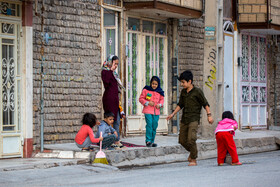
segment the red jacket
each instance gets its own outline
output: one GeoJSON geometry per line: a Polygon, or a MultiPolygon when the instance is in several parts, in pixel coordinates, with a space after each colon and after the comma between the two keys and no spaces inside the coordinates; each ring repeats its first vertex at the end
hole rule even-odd
{"type": "Polygon", "coordinates": [[[99,142],[99,138],[94,138],[94,134],[92,128],[90,126],[86,125],[82,125],[81,129],[78,132],[75,138],[75,142],[81,145],[84,143],[85,139],[89,136],[92,143],[97,143],[99,142]]]}
{"type": "Polygon", "coordinates": [[[163,107],[164,101],[164,97],[158,93],[154,91],[150,91],[144,88],[140,96],[139,101],[144,107],[142,112],[145,114],[161,115],[160,114],[160,109],[157,109],[156,106],[157,104],[161,104],[161,107],[163,107]],[[145,103],[152,101],[155,103],[154,106],[147,105],[146,107],[145,103]],[[151,94],[151,96],[149,99],[149,94],[151,94]]]}

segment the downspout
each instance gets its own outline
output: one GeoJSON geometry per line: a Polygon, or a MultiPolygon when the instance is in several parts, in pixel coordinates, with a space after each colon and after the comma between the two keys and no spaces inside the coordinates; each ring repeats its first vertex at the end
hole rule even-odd
{"type": "MultiPolygon", "coordinates": [[[[178,37],[177,39],[178,35],[176,38],[175,45],[175,52],[176,64],[177,78],[179,75],[179,71],[178,64],[179,66],[178,59],[178,37]]],[[[179,103],[179,95],[180,97],[179,91],[180,83],[178,79],[176,78],[177,83],[176,87],[177,85],[177,103],[179,103]]],[[[177,114],[177,120],[176,118],[177,124],[176,124],[177,126],[177,132],[179,135],[180,126],[179,111],[177,114]]],[[[178,25],[177,23],[177,27],[178,29],[178,25]]],[[[179,24],[179,21],[178,22],[179,24]]]]}
{"type": "MultiPolygon", "coordinates": [[[[269,0],[267,0],[267,21],[266,19],[267,23],[267,29],[271,28],[270,27],[270,24],[272,20],[271,21],[269,14],[270,16],[269,11],[269,6],[271,9],[271,1],[270,3],[270,7],[269,4],[269,0]]],[[[270,9],[270,11],[271,11],[271,10],[270,9]]]]}
{"type": "Polygon", "coordinates": [[[274,95],[275,93],[274,98],[274,104],[275,108],[274,115],[274,127],[278,126],[277,125],[277,99],[276,84],[276,66],[277,68],[276,63],[278,62],[275,62],[274,67],[274,95]]]}
{"type": "MultiPolygon", "coordinates": [[[[44,0],[42,0],[42,3],[41,14],[40,14],[36,12],[36,16],[39,16],[41,19],[41,32],[40,36],[41,38],[41,47],[40,51],[41,55],[41,84],[40,101],[40,137],[41,137],[40,142],[40,151],[43,152],[44,150],[44,66],[43,68],[44,62],[43,64],[44,58],[44,18],[43,16],[45,8],[44,7],[44,0]]],[[[35,8],[37,11],[37,0],[36,3],[36,8],[35,8]]]]}
{"type": "Polygon", "coordinates": [[[239,7],[238,0],[234,1],[236,2],[236,11],[235,9],[236,13],[236,17],[237,29],[238,33],[240,33],[239,19],[239,12],[238,11],[239,7]]]}
{"type": "MultiPolygon", "coordinates": [[[[177,78],[178,78],[179,69],[178,66],[178,32],[179,20],[177,19],[178,20],[173,19],[172,39],[172,71],[173,75],[172,80],[172,92],[173,94],[176,90],[176,101],[172,97],[172,107],[174,107],[174,105],[177,105],[179,98],[179,82],[177,78]]],[[[172,123],[172,128],[176,126],[177,128],[177,134],[179,131],[179,113],[177,113],[176,116],[176,120],[173,120],[172,123]]],[[[175,97],[175,94],[174,95],[175,97]]]]}

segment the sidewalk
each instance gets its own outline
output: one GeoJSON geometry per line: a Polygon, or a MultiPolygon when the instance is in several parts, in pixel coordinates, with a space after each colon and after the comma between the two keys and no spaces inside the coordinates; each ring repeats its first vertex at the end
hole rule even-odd
{"type": "MultiPolygon", "coordinates": [[[[156,142],[159,146],[155,148],[139,147],[130,147],[120,150],[108,150],[104,151],[107,159],[112,166],[121,167],[128,167],[149,165],[156,164],[163,164],[167,163],[187,161],[189,153],[178,143],[178,135],[170,135],[168,136],[156,136],[156,142]]],[[[0,171],[9,171],[22,169],[45,168],[67,165],[70,165],[86,163],[91,163],[94,159],[98,148],[92,152],[83,152],[73,143],[68,143],[64,144],[46,144],[44,149],[49,149],[50,151],[43,153],[37,153],[34,158],[22,159],[4,159],[0,160],[0,171]]],[[[280,142],[280,131],[270,131],[245,131],[243,132],[237,131],[235,138],[237,149],[239,155],[278,150],[280,142]]],[[[216,143],[214,139],[205,140],[203,139],[197,139],[198,153],[198,160],[211,158],[215,158],[217,156],[216,143]]],[[[144,145],[145,140],[144,136],[133,137],[123,138],[122,141],[138,145],[144,145]]]]}
{"type": "MultiPolygon", "coordinates": [[[[108,161],[112,166],[121,167],[141,166],[155,164],[160,164],[184,161],[186,161],[189,153],[178,143],[178,135],[170,135],[168,136],[156,136],[156,142],[159,146],[155,148],[139,147],[135,147],[118,150],[108,150],[104,151],[108,161]]],[[[248,154],[269,151],[273,151],[279,149],[280,131],[267,131],[245,131],[243,132],[237,131],[234,138],[236,143],[238,154],[248,154]]],[[[45,145],[45,149],[54,150],[50,153],[39,153],[34,156],[37,158],[43,157],[48,158],[53,158],[84,159],[88,162],[94,160],[97,149],[92,152],[83,152],[73,143],[68,143],[66,144],[57,144],[45,145]]],[[[203,159],[214,158],[217,156],[216,143],[215,139],[203,140],[205,139],[197,139],[198,153],[198,160],[203,159]]],[[[123,138],[122,141],[132,143],[138,145],[144,145],[145,140],[144,136],[133,137],[123,138]]]]}

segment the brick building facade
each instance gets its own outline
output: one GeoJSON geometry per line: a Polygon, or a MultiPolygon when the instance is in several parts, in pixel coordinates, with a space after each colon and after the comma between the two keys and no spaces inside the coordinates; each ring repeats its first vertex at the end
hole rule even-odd
{"type": "MultiPolygon", "coordinates": [[[[133,11],[128,11],[126,19],[120,19],[121,13],[115,12],[109,9],[101,11],[101,6],[95,1],[50,1],[46,0],[44,3],[44,31],[50,35],[49,43],[44,45],[44,61],[43,61],[44,73],[44,143],[61,143],[72,142],[81,124],[81,117],[86,112],[93,112],[100,120],[102,116],[102,82],[100,77],[101,63],[102,59],[106,57],[108,50],[106,49],[107,31],[113,28],[105,24],[108,16],[111,18],[115,15],[118,30],[119,34],[119,43],[122,33],[122,22],[126,22],[130,26],[130,16],[132,21],[139,21],[144,24],[145,19],[133,11]]],[[[179,74],[186,69],[193,70],[197,86],[202,87],[203,45],[203,20],[183,20],[177,28],[178,42],[178,58],[179,74]]],[[[33,57],[33,82],[34,86],[33,115],[33,128],[34,144],[39,148],[41,121],[40,113],[41,73],[41,20],[40,16],[36,16],[36,8],[39,14],[42,6],[39,2],[37,8],[34,3],[33,30],[34,28],[33,43],[34,50],[33,57]]],[[[154,41],[161,40],[168,43],[168,48],[172,50],[173,26],[172,19],[164,18],[154,19],[151,15],[148,20],[153,22],[157,28],[159,24],[166,23],[166,36],[156,36],[154,41]]],[[[127,67],[130,63],[122,44],[118,44],[115,49],[120,59],[119,73],[122,77],[123,82],[129,85],[126,75],[127,67]]],[[[130,119],[130,113],[128,111],[124,129],[129,133],[135,134],[132,127],[134,123],[135,116],[130,119]]],[[[123,92],[123,105],[125,110],[129,110],[128,97],[123,92]]],[[[166,91],[172,87],[172,74],[168,74],[167,81],[166,91]]],[[[171,99],[166,99],[168,108],[165,115],[172,111],[172,103],[171,99]]],[[[164,52],[165,48],[162,53],[169,63],[168,68],[170,68],[171,60],[170,54],[164,52]]],[[[159,132],[165,133],[172,132],[171,123],[164,131],[159,126],[159,132]]],[[[135,32],[128,27],[127,33],[123,33],[125,39],[129,34],[133,35],[135,32]]],[[[139,38],[146,34],[144,30],[136,34],[139,38]]],[[[136,125],[136,128],[142,128],[135,133],[143,133],[143,127],[136,125]]],[[[136,60],[138,63],[142,63],[139,56],[136,60]]],[[[141,113],[139,105],[136,114],[141,113]]],[[[138,45],[137,50],[142,51],[142,48],[138,45]]],[[[166,123],[164,115],[161,120],[166,123]]],[[[121,7],[118,11],[122,12],[121,7]]],[[[124,41],[129,45],[128,41],[124,41]]]]}
{"type": "Polygon", "coordinates": [[[268,101],[268,123],[270,126],[269,128],[273,130],[279,130],[280,128],[280,114],[279,116],[280,108],[280,86],[279,88],[280,83],[280,79],[279,75],[280,69],[280,57],[279,44],[275,43],[276,39],[276,37],[269,37],[270,41],[268,45],[268,61],[270,62],[267,68],[270,76],[268,78],[268,96],[266,97],[270,98],[268,101]]]}
{"type": "MultiPolygon", "coordinates": [[[[44,74],[44,143],[55,143],[72,142],[81,125],[81,121],[82,115],[86,112],[93,112],[99,119],[101,116],[101,98],[102,94],[101,89],[101,53],[100,40],[101,42],[100,27],[101,22],[100,15],[100,6],[93,2],[86,2],[78,1],[44,1],[44,32],[48,32],[51,38],[48,43],[44,47],[44,60],[43,60],[44,74]]],[[[38,145],[40,141],[40,115],[41,59],[41,18],[35,15],[35,3],[34,8],[33,27],[34,31],[33,40],[33,82],[34,86],[33,113],[33,126],[34,144],[38,145]]],[[[41,4],[38,4],[37,11],[41,12],[41,4]]]]}
{"type": "Polygon", "coordinates": [[[194,20],[180,20],[181,22],[181,27],[179,24],[178,33],[179,37],[178,35],[179,44],[178,49],[179,69],[179,73],[181,73],[186,70],[188,69],[192,71],[194,76],[194,84],[198,87],[202,88],[203,86],[203,69],[204,47],[204,24],[203,19],[196,19],[194,20]]]}

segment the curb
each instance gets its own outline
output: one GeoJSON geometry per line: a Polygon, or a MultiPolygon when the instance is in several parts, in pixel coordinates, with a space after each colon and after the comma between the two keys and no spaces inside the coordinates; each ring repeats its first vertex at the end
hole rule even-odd
{"type": "MultiPolygon", "coordinates": [[[[172,146],[164,146],[153,148],[142,147],[125,149],[126,150],[109,150],[105,151],[106,157],[108,161],[111,166],[119,167],[123,167],[144,166],[156,164],[163,164],[177,162],[186,162],[189,154],[181,145],[176,145],[172,146]]],[[[279,138],[275,138],[274,136],[270,136],[266,137],[255,138],[239,139],[234,139],[237,147],[237,151],[239,155],[248,154],[271,151],[278,150],[279,146],[277,144],[277,140],[279,143],[279,138]]],[[[59,158],[78,159],[82,159],[86,162],[92,163],[98,150],[91,152],[69,151],[63,151],[55,150],[50,153],[39,153],[34,157],[39,158],[59,158]]],[[[209,141],[197,142],[198,152],[198,160],[213,158],[217,157],[216,140],[207,140],[209,141]]]]}
{"type": "Polygon", "coordinates": [[[29,163],[24,165],[20,164],[12,166],[9,166],[4,168],[0,168],[0,171],[17,171],[21,170],[36,169],[45,169],[55,167],[63,166],[67,166],[74,165],[83,164],[87,163],[86,160],[76,159],[78,160],[73,160],[53,161],[51,160],[45,163],[29,163]]]}

